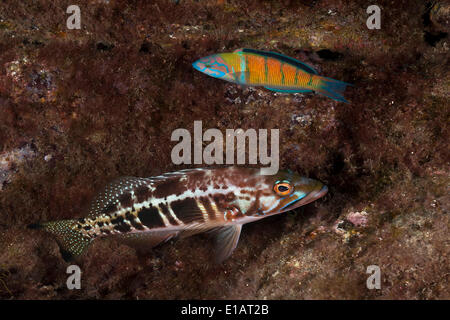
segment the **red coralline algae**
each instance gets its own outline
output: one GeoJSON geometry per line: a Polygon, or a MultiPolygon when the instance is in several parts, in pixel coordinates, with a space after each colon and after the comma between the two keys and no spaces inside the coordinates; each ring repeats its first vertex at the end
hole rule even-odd
{"type": "Polygon", "coordinates": [[[363,211],[361,212],[352,212],[347,215],[346,219],[356,226],[359,227],[365,227],[367,224],[368,223],[367,212],[363,211]]]}
{"type": "Polygon", "coordinates": [[[144,299],[449,299],[449,209],[448,183],[450,178],[448,69],[448,5],[436,0],[431,7],[422,1],[377,1],[382,11],[381,29],[367,30],[367,1],[215,1],[77,1],[81,11],[81,30],[68,30],[66,24],[68,4],[45,0],[35,2],[1,1],[0,9],[0,185],[0,299],[87,299],[91,298],[144,299]],[[328,196],[295,211],[246,226],[234,255],[222,265],[211,263],[211,242],[203,235],[168,243],[145,252],[116,240],[95,241],[87,254],[74,262],[83,270],[81,290],[67,290],[67,263],[62,259],[56,242],[49,235],[25,228],[30,223],[83,217],[93,196],[110,181],[121,176],[147,177],[190,167],[171,163],[172,132],[179,127],[192,131],[195,120],[202,120],[203,128],[232,129],[280,129],[280,167],[324,182],[329,188],[328,196]],[[350,105],[312,94],[281,94],[258,88],[245,88],[207,77],[191,68],[193,60],[219,52],[231,52],[239,47],[279,52],[309,64],[325,75],[355,84],[345,92],[350,105]],[[382,275],[380,290],[371,290],[366,287],[368,265],[379,265],[382,275]]]}

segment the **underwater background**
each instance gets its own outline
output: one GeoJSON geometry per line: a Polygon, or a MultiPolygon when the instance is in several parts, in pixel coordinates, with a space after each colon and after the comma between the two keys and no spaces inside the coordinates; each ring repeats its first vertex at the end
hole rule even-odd
{"type": "Polygon", "coordinates": [[[67,30],[67,8],[74,1],[1,1],[0,5],[0,299],[450,299],[449,176],[449,27],[450,5],[447,1],[345,1],[333,0],[303,1],[191,1],[76,1],[81,10],[81,30],[67,30]],[[144,255],[120,241],[96,240],[78,263],[82,271],[81,290],[68,290],[66,286],[68,262],[63,261],[56,242],[46,233],[25,229],[29,223],[82,217],[91,199],[105,184],[120,176],[147,177],[190,167],[173,165],[170,157],[172,148],[171,133],[179,127],[193,131],[194,120],[203,120],[203,129],[280,129],[280,167],[321,181],[329,187],[329,195],[307,206],[244,226],[239,245],[231,257],[219,266],[210,257],[211,243],[204,234],[165,244],[144,255]],[[209,77],[193,69],[191,63],[202,57],[243,47],[283,53],[313,66],[320,74],[354,84],[346,90],[347,105],[319,95],[275,93],[262,88],[243,87],[209,77]],[[381,29],[368,30],[366,7],[374,4],[381,8],[381,29]],[[366,267],[377,264],[381,270],[381,289],[368,290],[366,267]]]}

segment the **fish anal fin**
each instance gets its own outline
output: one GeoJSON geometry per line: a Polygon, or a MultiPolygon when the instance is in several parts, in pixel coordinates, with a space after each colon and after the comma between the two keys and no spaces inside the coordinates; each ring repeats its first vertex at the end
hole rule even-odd
{"type": "Polygon", "coordinates": [[[312,90],[306,89],[296,89],[292,88],[288,89],[279,87],[268,87],[266,86],[265,88],[272,91],[276,92],[287,93],[301,93],[312,92],[312,90]]]}
{"type": "Polygon", "coordinates": [[[120,241],[134,248],[139,251],[148,251],[153,248],[174,238],[178,235],[178,231],[156,231],[154,232],[143,232],[137,233],[123,234],[118,236],[120,241]]]}
{"type": "Polygon", "coordinates": [[[240,235],[242,227],[242,224],[233,224],[235,225],[225,226],[220,228],[214,231],[216,239],[215,240],[215,259],[216,263],[220,263],[227,259],[232,253],[236,247],[239,240],[240,235]]]}

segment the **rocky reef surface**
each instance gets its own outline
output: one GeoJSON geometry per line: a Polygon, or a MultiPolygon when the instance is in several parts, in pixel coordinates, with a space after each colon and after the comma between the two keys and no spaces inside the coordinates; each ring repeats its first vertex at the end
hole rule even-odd
{"type": "Polygon", "coordinates": [[[330,0],[306,1],[169,0],[147,1],[77,1],[81,11],[81,30],[66,29],[68,1],[3,1],[0,5],[0,299],[82,299],[86,298],[157,299],[450,299],[449,174],[449,3],[445,1],[376,1],[381,10],[381,29],[368,30],[366,9],[373,2],[330,0]],[[108,182],[119,176],[150,176],[187,167],[171,164],[171,134],[175,128],[193,129],[194,120],[203,120],[203,129],[280,128],[280,166],[323,181],[331,190],[325,198],[294,211],[244,226],[238,249],[223,265],[215,265],[210,258],[211,241],[203,235],[168,243],[144,254],[115,240],[97,240],[77,263],[83,272],[81,290],[66,289],[67,267],[52,236],[25,228],[28,223],[82,217],[92,196],[108,182]],[[244,88],[205,76],[191,68],[193,60],[218,52],[230,51],[242,47],[281,52],[314,66],[321,74],[356,85],[345,92],[350,104],[339,103],[315,94],[280,94],[257,88],[244,88]],[[366,288],[367,266],[378,265],[381,271],[381,289],[366,288]]]}

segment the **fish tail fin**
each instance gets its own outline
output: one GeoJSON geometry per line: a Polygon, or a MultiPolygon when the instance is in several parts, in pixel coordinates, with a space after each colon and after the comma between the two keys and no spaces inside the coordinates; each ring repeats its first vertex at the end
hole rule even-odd
{"type": "Polygon", "coordinates": [[[61,220],[59,221],[47,222],[42,224],[36,223],[28,225],[28,229],[38,229],[43,230],[53,235],[56,239],[59,245],[62,256],[65,261],[68,261],[77,256],[83,253],[90,243],[92,239],[85,236],[76,227],[76,220],[61,220]]]}
{"type": "Polygon", "coordinates": [[[343,94],[347,86],[352,86],[354,85],[348,83],[330,78],[320,76],[319,84],[315,90],[319,93],[338,101],[349,103],[344,97],[343,94]]]}

